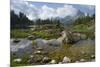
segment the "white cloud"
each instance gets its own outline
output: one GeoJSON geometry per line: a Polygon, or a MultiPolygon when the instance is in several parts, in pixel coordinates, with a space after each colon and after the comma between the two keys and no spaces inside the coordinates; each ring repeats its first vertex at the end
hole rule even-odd
{"type": "Polygon", "coordinates": [[[58,16],[63,17],[70,15],[71,16],[75,16],[77,14],[78,10],[71,5],[64,5],[64,7],[60,8],[57,9],[57,12],[58,16]]]}
{"type": "Polygon", "coordinates": [[[38,9],[33,5],[25,1],[17,0],[11,0],[11,10],[14,10],[16,14],[20,14],[18,13],[21,12],[25,14],[26,14],[27,17],[32,20],[32,19],[36,19],[38,15],[37,16],[38,9]]]}
{"type": "Polygon", "coordinates": [[[56,14],[57,16],[56,10],[52,8],[48,7],[45,5],[41,7],[41,11],[39,15],[39,18],[43,19],[47,19],[53,17],[57,17],[56,14]]]}
{"type": "Polygon", "coordinates": [[[77,14],[78,10],[71,5],[64,5],[63,7],[59,7],[56,9],[49,7],[46,5],[44,5],[39,8],[31,3],[27,2],[28,1],[15,0],[11,0],[11,10],[14,10],[16,14],[19,14],[19,12],[24,12],[22,13],[26,14],[27,17],[32,20],[39,18],[42,19],[46,19],[54,17],[61,17],[62,18],[66,16],[75,16],[77,14]]]}

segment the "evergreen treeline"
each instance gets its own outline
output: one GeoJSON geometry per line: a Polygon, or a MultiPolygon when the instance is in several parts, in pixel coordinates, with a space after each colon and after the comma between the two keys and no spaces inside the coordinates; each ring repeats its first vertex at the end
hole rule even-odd
{"type": "Polygon", "coordinates": [[[74,25],[83,24],[88,25],[91,20],[94,20],[95,22],[95,14],[91,15],[93,16],[89,16],[89,15],[77,18],[74,22],[74,25]]]}
{"type": "Polygon", "coordinates": [[[14,28],[26,28],[30,25],[32,24],[32,20],[31,22],[26,16],[25,14],[24,16],[24,14],[20,12],[19,15],[15,14],[14,11],[11,11],[10,16],[11,14],[11,19],[10,17],[11,23],[11,29],[14,28]]]}
{"type": "Polygon", "coordinates": [[[19,15],[15,14],[14,11],[11,11],[10,15],[11,13],[11,19],[10,17],[11,23],[11,29],[18,28],[28,28],[29,25],[35,25],[33,24],[38,25],[51,24],[55,24],[59,26],[60,26],[60,21],[57,19],[48,19],[44,20],[38,19],[34,21],[29,20],[26,16],[26,15],[20,12],[19,15]]]}

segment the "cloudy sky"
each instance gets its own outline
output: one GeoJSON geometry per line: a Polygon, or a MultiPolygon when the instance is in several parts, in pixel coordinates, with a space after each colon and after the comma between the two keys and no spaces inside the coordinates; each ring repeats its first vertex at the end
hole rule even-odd
{"type": "Polygon", "coordinates": [[[61,17],[62,18],[66,16],[74,16],[80,11],[84,13],[85,13],[93,14],[95,11],[95,6],[91,5],[80,5],[72,4],[74,5],[70,4],[58,3],[53,3],[39,2],[24,1],[20,0],[11,0],[11,10],[14,10],[16,14],[20,14],[18,13],[21,12],[25,14],[30,20],[38,19],[39,18],[45,20],[43,19],[47,19],[52,17],[56,18],[54,17],[61,17]]]}

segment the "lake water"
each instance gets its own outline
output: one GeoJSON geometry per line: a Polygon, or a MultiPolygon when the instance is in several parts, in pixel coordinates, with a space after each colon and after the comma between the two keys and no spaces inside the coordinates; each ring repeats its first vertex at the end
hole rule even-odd
{"type": "Polygon", "coordinates": [[[12,41],[15,39],[11,39],[10,44],[10,49],[11,53],[15,53],[19,56],[21,56],[25,54],[31,54],[33,50],[32,45],[32,41],[27,39],[19,39],[20,41],[21,42],[15,43],[12,41]]]}
{"type": "MultiPolygon", "coordinates": [[[[20,39],[19,38],[20,42],[16,43],[13,42],[14,39],[11,39],[10,42],[10,49],[11,53],[15,53],[17,54],[15,55],[22,56],[25,54],[32,54],[34,49],[32,43],[32,41],[27,39],[20,39]]],[[[79,46],[87,44],[91,45],[89,44],[94,45],[95,44],[95,40],[91,40],[89,39],[87,40],[81,40],[74,44],[76,47],[79,46]]],[[[49,47],[53,49],[53,45],[52,47],[49,47]]]]}

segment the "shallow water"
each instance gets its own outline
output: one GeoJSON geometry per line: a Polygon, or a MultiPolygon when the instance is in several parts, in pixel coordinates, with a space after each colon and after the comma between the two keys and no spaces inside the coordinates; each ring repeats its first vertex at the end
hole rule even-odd
{"type": "MultiPolygon", "coordinates": [[[[27,39],[20,39],[20,42],[18,43],[14,43],[13,40],[15,39],[11,39],[10,42],[10,49],[11,53],[16,53],[17,56],[22,56],[26,54],[32,54],[34,49],[33,48],[32,41],[27,39]]],[[[74,44],[75,48],[76,47],[89,44],[90,45],[95,45],[95,40],[91,40],[90,39],[86,40],[81,40],[74,44]]],[[[53,45],[51,48],[50,46],[50,51],[51,50],[54,49],[53,45]]],[[[49,49],[49,48],[47,49],[44,50],[49,51],[48,49],[49,49]]]]}
{"type": "Polygon", "coordinates": [[[19,38],[20,42],[16,43],[13,42],[14,39],[11,39],[10,44],[10,49],[11,53],[15,53],[19,56],[21,56],[25,54],[31,54],[33,50],[32,45],[32,41],[30,40],[24,39],[20,39],[19,38]]]}
{"type": "Polygon", "coordinates": [[[88,39],[86,40],[81,40],[74,44],[74,45],[78,46],[79,44],[79,46],[87,44],[91,45],[95,45],[95,40],[88,39]]]}

